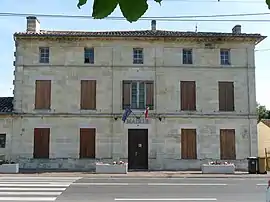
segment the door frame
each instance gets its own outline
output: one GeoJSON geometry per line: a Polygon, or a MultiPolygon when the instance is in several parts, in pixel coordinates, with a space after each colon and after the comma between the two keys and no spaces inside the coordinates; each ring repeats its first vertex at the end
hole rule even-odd
{"type": "Polygon", "coordinates": [[[149,166],[149,146],[148,141],[149,143],[148,136],[149,138],[148,132],[149,134],[149,129],[145,128],[129,128],[128,131],[128,169],[131,170],[148,170],[149,166]],[[140,153],[143,155],[139,155],[137,158],[134,156],[133,152],[137,152],[140,154],[140,153]],[[141,149],[139,148],[139,144],[145,145],[146,146],[141,149]],[[141,136],[138,138],[136,138],[136,136],[141,136]],[[130,137],[135,136],[132,138],[130,137]]]}

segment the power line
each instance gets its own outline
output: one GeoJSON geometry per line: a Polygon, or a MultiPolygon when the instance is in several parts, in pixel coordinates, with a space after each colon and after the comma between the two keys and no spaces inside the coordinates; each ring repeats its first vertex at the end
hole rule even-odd
{"type": "MultiPolygon", "coordinates": [[[[172,21],[177,21],[177,19],[188,18],[206,18],[235,17],[255,16],[260,16],[269,15],[270,13],[239,13],[241,14],[236,14],[210,15],[192,15],[172,16],[161,16],[143,17],[139,18],[142,20],[148,20],[157,19],[161,21],[164,20],[168,19],[169,21],[174,20],[172,21]]],[[[94,19],[90,16],[80,15],[73,15],[53,14],[43,14],[23,13],[0,13],[0,17],[23,17],[32,16],[50,18],[73,18],[90,19],[94,19]]],[[[113,19],[117,20],[126,19],[123,17],[108,17],[104,19],[113,19]]],[[[255,22],[259,22],[262,20],[255,20],[255,22]]],[[[215,21],[224,21],[222,20],[214,20],[215,21]]],[[[228,20],[231,21],[237,21],[235,20],[228,20]]],[[[249,20],[244,20],[247,21],[251,21],[249,20]]],[[[202,20],[200,21],[204,21],[206,20],[202,20]]],[[[214,21],[212,20],[210,20],[210,21],[214,21]]]]}

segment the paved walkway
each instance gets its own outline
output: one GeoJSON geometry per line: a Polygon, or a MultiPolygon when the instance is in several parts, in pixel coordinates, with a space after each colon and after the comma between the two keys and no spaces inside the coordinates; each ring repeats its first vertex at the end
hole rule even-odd
{"type": "Polygon", "coordinates": [[[270,173],[266,174],[249,174],[245,172],[237,172],[234,174],[202,174],[201,172],[197,171],[158,171],[154,172],[130,172],[127,174],[98,174],[86,172],[43,172],[41,173],[31,172],[15,174],[0,174],[0,178],[2,176],[29,176],[29,177],[33,176],[38,176],[42,177],[49,176],[56,176],[61,177],[59,176],[68,177],[79,177],[100,178],[111,178],[115,177],[120,178],[171,178],[270,178],[270,173]]]}

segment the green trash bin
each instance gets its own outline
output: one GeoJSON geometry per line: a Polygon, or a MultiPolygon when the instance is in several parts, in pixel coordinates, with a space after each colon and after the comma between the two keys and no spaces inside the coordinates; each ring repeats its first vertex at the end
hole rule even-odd
{"type": "Polygon", "coordinates": [[[258,166],[258,158],[256,157],[249,157],[248,160],[248,173],[251,174],[257,174],[258,168],[257,170],[258,166]]]}

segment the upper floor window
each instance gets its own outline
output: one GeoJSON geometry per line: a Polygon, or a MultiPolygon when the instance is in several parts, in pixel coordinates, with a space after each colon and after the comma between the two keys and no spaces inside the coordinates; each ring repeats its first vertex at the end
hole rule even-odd
{"type": "Polygon", "coordinates": [[[141,48],[134,48],[133,51],[133,64],[143,64],[143,49],[141,48]]]}
{"type": "Polygon", "coordinates": [[[94,48],[85,48],[84,51],[84,63],[89,64],[94,64],[94,48]]]}
{"type": "Polygon", "coordinates": [[[131,107],[133,109],[144,109],[147,107],[149,107],[151,111],[153,109],[154,101],[154,85],[153,81],[123,81],[123,90],[122,99],[123,110],[127,107],[131,107]]]}
{"type": "Polygon", "coordinates": [[[231,111],[235,111],[235,105],[234,88],[234,82],[226,81],[218,82],[218,87],[219,105],[219,111],[227,111],[227,112],[231,111]]]}
{"type": "Polygon", "coordinates": [[[183,49],[183,64],[192,64],[193,62],[192,53],[192,49],[183,49]]]}
{"type": "Polygon", "coordinates": [[[97,84],[96,80],[81,80],[81,101],[80,106],[82,110],[95,110],[96,108],[96,92],[97,84]]]}
{"type": "Polygon", "coordinates": [[[194,81],[182,81],[180,82],[181,100],[181,110],[186,111],[196,111],[196,82],[194,81]]]}
{"type": "Polygon", "coordinates": [[[35,83],[35,109],[42,110],[49,110],[51,107],[51,81],[49,80],[36,80],[35,83]]]}
{"type": "Polygon", "coordinates": [[[5,148],[6,146],[6,134],[0,134],[0,148],[5,148]]]}
{"type": "Polygon", "coordinates": [[[49,63],[49,59],[50,53],[49,47],[40,47],[39,50],[39,62],[42,63],[49,63]]]}
{"type": "Polygon", "coordinates": [[[220,52],[220,59],[221,65],[230,65],[230,50],[226,49],[221,49],[220,52]]]}

